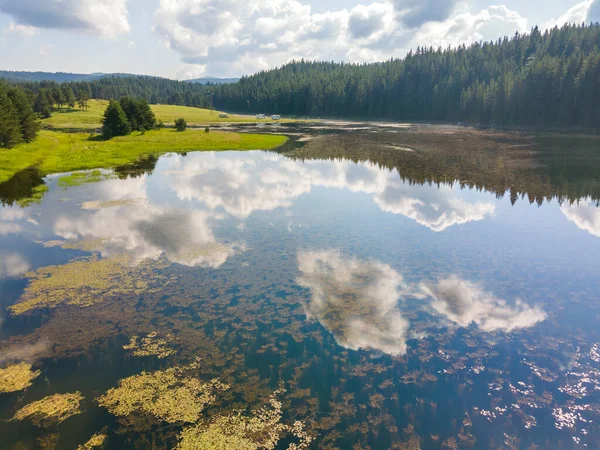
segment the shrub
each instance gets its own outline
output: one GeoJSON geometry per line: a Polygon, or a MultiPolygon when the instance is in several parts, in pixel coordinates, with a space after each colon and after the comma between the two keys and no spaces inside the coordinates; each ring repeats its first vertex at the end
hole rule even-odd
{"type": "Polygon", "coordinates": [[[180,118],[175,120],[175,127],[178,132],[182,132],[186,130],[187,128],[187,123],[184,118],[180,118]]]}
{"type": "Polygon", "coordinates": [[[210,128],[208,127],[209,126],[205,127],[205,133],[209,133],[210,132],[210,128]]]}

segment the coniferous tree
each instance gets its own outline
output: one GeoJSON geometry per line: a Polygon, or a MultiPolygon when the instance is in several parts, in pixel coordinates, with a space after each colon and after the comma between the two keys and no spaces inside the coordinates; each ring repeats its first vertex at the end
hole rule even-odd
{"type": "Polygon", "coordinates": [[[103,136],[107,139],[118,136],[124,136],[131,133],[131,127],[121,106],[118,101],[111,100],[104,114],[102,132],[103,136]]]}
{"type": "Polygon", "coordinates": [[[156,125],[156,118],[148,103],[144,100],[139,100],[128,97],[124,97],[119,102],[125,113],[130,123],[132,130],[136,131],[140,131],[153,129],[156,125]]]}
{"type": "Polygon", "coordinates": [[[0,83],[0,147],[10,148],[22,142],[18,112],[8,94],[4,85],[0,83]]]}
{"type": "Polygon", "coordinates": [[[73,90],[69,87],[65,87],[64,90],[64,95],[66,104],[71,108],[74,108],[76,103],[76,99],[73,90]]]}
{"type": "Polygon", "coordinates": [[[27,94],[22,89],[14,87],[8,91],[8,95],[11,100],[16,111],[17,117],[18,117],[22,141],[26,142],[30,142],[35,139],[40,126],[27,94]]]}
{"type": "Polygon", "coordinates": [[[42,118],[47,118],[51,117],[51,106],[49,103],[44,91],[40,90],[37,95],[35,100],[33,108],[36,113],[42,118]]]}

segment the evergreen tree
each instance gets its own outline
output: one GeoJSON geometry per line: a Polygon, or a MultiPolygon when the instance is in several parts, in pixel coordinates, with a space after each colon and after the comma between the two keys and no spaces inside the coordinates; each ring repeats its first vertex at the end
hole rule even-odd
{"type": "Polygon", "coordinates": [[[144,100],[138,100],[128,97],[124,97],[119,102],[125,113],[131,125],[132,130],[136,131],[140,131],[153,129],[156,125],[156,118],[148,103],[144,100]]]}
{"type": "Polygon", "coordinates": [[[64,95],[66,104],[71,108],[74,108],[76,103],[76,99],[73,90],[68,86],[64,88],[64,95]]]}
{"type": "Polygon", "coordinates": [[[119,102],[111,100],[104,114],[102,132],[103,136],[107,139],[118,136],[124,136],[131,133],[131,126],[119,102]]]}
{"type": "Polygon", "coordinates": [[[9,90],[8,95],[12,102],[14,107],[15,107],[20,126],[21,138],[24,142],[32,142],[36,137],[40,127],[38,120],[27,95],[21,88],[14,87],[9,90]]]}
{"type": "Polygon", "coordinates": [[[33,108],[36,113],[42,118],[47,118],[51,117],[51,106],[48,101],[45,92],[42,90],[40,90],[37,95],[35,100],[33,108]]]}
{"type": "Polygon", "coordinates": [[[22,138],[21,133],[18,112],[7,93],[5,86],[0,83],[0,147],[10,148],[22,142],[22,138]]]}
{"type": "Polygon", "coordinates": [[[80,109],[85,110],[89,109],[89,103],[90,97],[87,89],[80,89],[78,92],[77,99],[77,103],[80,109]]]}

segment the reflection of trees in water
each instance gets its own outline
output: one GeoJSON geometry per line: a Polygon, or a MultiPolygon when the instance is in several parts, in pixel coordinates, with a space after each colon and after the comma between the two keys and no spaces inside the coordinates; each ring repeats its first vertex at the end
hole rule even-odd
{"type": "Polygon", "coordinates": [[[513,204],[520,198],[526,198],[532,203],[541,204],[552,199],[571,202],[590,196],[597,204],[600,200],[600,156],[596,151],[598,140],[594,137],[564,137],[549,136],[538,138],[530,136],[444,127],[416,128],[404,130],[386,130],[363,132],[351,131],[319,136],[309,141],[302,147],[286,154],[296,159],[349,159],[355,162],[370,161],[390,170],[397,169],[403,181],[419,184],[431,184],[458,183],[463,187],[481,189],[494,193],[499,198],[509,195],[513,204]]]}
{"type": "Polygon", "coordinates": [[[31,167],[20,171],[7,181],[0,183],[0,204],[3,206],[11,206],[25,199],[32,198],[36,193],[36,188],[45,184],[39,170],[35,167],[31,167]]]}
{"type": "Polygon", "coordinates": [[[133,163],[127,164],[114,168],[115,173],[119,179],[136,178],[140,177],[144,175],[151,175],[155,169],[159,158],[154,155],[149,155],[144,157],[133,163]]]}

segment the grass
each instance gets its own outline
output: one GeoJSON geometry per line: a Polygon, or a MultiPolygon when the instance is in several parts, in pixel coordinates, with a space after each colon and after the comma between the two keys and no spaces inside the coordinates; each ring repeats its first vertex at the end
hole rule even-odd
{"type": "Polygon", "coordinates": [[[242,150],[261,149],[266,150],[275,148],[286,142],[287,137],[276,135],[244,134],[222,131],[205,132],[191,129],[184,132],[177,132],[171,129],[152,130],[143,134],[137,132],[125,137],[119,137],[106,141],[97,136],[91,136],[87,133],[65,133],[46,130],[40,131],[38,137],[33,143],[20,145],[11,149],[0,149],[0,183],[9,179],[19,171],[36,166],[44,176],[48,174],[113,167],[133,163],[148,155],[158,155],[170,152],[179,152],[213,150],[242,150]]]}
{"type": "MultiPolygon", "coordinates": [[[[238,115],[232,114],[227,118],[222,119],[218,117],[221,112],[198,108],[173,105],[150,105],[156,116],[157,120],[161,120],[167,125],[172,125],[176,119],[181,117],[185,118],[189,125],[193,126],[218,124],[225,123],[256,123],[257,119],[253,116],[247,115],[238,115]]],[[[43,126],[50,129],[91,130],[97,129],[101,127],[101,119],[108,104],[107,100],[90,100],[89,104],[90,108],[85,111],[73,108],[64,108],[53,113],[52,117],[42,121],[43,126]]],[[[265,123],[274,122],[268,119],[259,121],[265,123]]],[[[285,119],[280,122],[290,122],[294,120],[285,119]]]]}

